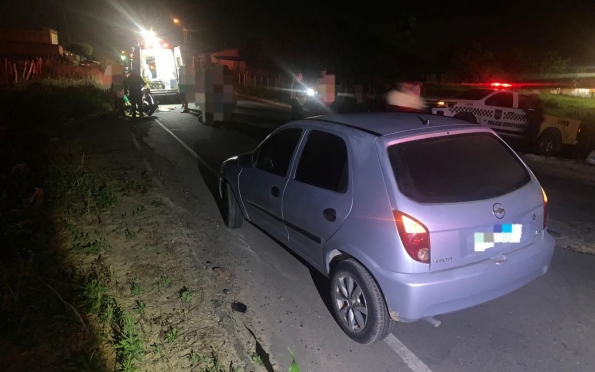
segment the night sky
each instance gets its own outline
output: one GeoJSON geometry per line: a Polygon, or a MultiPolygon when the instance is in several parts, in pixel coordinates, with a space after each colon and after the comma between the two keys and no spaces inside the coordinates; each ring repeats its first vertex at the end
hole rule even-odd
{"type": "Polygon", "coordinates": [[[427,72],[440,71],[450,49],[474,40],[496,53],[505,53],[506,48],[517,47],[535,56],[550,50],[558,51],[563,57],[569,57],[574,66],[595,66],[595,2],[580,2],[546,0],[538,1],[481,1],[403,2],[369,1],[365,2],[341,1],[332,2],[303,0],[291,5],[280,1],[212,0],[208,1],[176,0],[165,1],[147,0],[142,1],[130,0],[2,0],[0,7],[1,26],[8,28],[13,27],[28,28],[51,27],[59,30],[60,44],[65,45],[72,41],[88,42],[95,47],[98,56],[117,55],[119,51],[134,44],[138,26],[153,27],[161,37],[173,44],[181,43],[182,32],[170,22],[174,16],[182,19],[189,29],[196,29],[188,36],[200,51],[245,45],[247,40],[285,39],[289,44],[299,44],[299,53],[324,57],[325,51],[333,49],[331,54],[350,59],[357,55],[372,55],[378,49],[404,48],[411,59],[423,65],[427,72]],[[402,22],[406,23],[407,35],[404,39],[402,22]]]}

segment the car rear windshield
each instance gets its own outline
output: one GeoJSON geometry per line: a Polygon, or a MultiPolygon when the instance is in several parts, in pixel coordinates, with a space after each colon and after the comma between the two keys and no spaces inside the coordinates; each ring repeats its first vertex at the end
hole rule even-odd
{"type": "Polygon", "coordinates": [[[406,142],[389,146],[387,150],[399,190],[406,196],[415,201],[422,203],[440,203],[461,202],[488,199],[509,193],[527,184],[530,180],[529,174],[514,153],[496,136],[486,132],[443,136],[406,142]]]}
{"type": "Polygon", "coordinates": [[[493,90],[487,89],[472,89],[458,94],[453,97],[455,98],[469,100],[479,100],[494,92],[493,90]]]}

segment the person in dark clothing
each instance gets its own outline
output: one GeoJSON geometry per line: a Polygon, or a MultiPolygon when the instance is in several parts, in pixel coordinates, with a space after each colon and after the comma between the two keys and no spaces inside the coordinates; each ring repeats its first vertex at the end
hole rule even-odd
{"type": "Polygon", "coordinates": [[[303,107],[306,101],[306,97],[303,91],[304,90],[303,81],[303,76],[301,72],[294,77],[291,89],[291,120],[299,120],[303,118],[303,107]]]}
{"type": "Polygon", "coordinates": [[[132,70],[129,75],[124,81],[125,92],[126,92],[128,96],[131,103],[132,109],[132,117],[136,119],[136,114],[137,106],[141,116],[143,115],[142,102],[142,89],[146,84],[145,82],[136,70],[132,70]]]}
{"type": "Polygon", "coordinates": [[[530,140],[532,145],[536,145],[541,125],[544,120],[544,111],[543,102],[540,98],[538,92],[533,92],[529,98],[527,102],[526,110],[528,124],[527,127],[527,134],[530,140]]]}

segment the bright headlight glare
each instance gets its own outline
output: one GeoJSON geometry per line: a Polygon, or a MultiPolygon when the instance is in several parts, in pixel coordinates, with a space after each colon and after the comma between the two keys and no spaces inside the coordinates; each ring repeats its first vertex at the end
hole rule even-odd
{"type": "Polygon", "coordinates": [[[315,91],[311,88],[307,88],[309,89],[306,89],[306,94],[309,96],[313,96],[315,95],[315,91]]]}

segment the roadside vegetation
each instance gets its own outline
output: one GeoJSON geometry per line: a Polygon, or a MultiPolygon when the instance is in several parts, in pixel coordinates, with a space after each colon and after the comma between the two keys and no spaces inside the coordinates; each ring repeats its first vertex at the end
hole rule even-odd
{"type": "Polygon", "coordinates": [[[43,123],[47,125],[55,125],[86,116],[99,114],[107,112],[111,109],[110,94],[94,81],[73,79],[45,79],[40,81],[20,83],[7,90],[0,91],[0,99],[3,103],[3,117],[2,121],[6,124],[11,123],[22,125],[26,125],[43,123]]]}
{"type": "MultiPolygon", "coordinates": [[[[57,104],[44,106],[54,117],[26,113],[2,121],[0,135],[0,316],[0,371],[173,371],[188,370],[206,372],[273,371],[268,355],[238,354],[238,343],[247,345],[256,341],[236,332],[234,322],[224,304],[224,294],[212,284],[210,276],[219,276],[210,267],[206,270],[197,269],[191,248],[195,243],[188,238],[188,232],[172,216],[172,206],[159,187],[166,181],[147,171],[131,142],[128,126],[111,116],[99,115],[109,110],[109,102],[104,92],[92,83],[76,81],[45,81],[22,86],[11,93],[28,99],[17,104],[25,111],[32,100],[52,100],[57,104]],[[82,108],[63,103],[64,99],[71,99],[82,108]],[[125,151],[122,144],[124,140],[131,150],[125,151]],[[63,126],[57,117],[71,124],[63,126]]],[[[294,359],[290,372],[300,371],[294,359]]]]}
{"type": "Polygon", "coordinates": [[[14,371],[58,370],[73,371],[138,371],[150,364],[161,370],[181,370],[193,366],[199,371],[240,371],[239,367],[222,360],[219,354],[234,356],[224,345],[216,329],[216,319],[208,304],[203,303],[201,286],[184,264],[184,252],[172,244],[174,237],[160,234],[159,226],[167,221],[168,210],[163,203],[151,203],[158,198],[149,180],[133,179],[120,171],[99,172],[99,163],[78,147],[55,151],[40,143],[28,145],[23,136],[16,147],[3,143],[2,149],[17,152],[2,156],[2,188],[3,194],[0,227],[2,242],[0,257],[2,276],[0,293],[3,303],[0,315],[1,345],[0,369],[14,371]]]}

